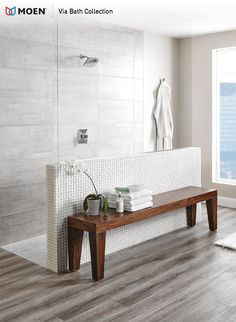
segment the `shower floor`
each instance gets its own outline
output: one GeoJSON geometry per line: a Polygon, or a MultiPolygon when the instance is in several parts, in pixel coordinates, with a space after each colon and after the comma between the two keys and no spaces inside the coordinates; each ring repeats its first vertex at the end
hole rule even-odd
{"type": "Polygon", "coordinates": [[[9,244],[0,247],[2,248],[23,258],[24,258],[41,266],[47,268],[47,238],[46,234],[42,235],[28,239],[21,241],[9,244]]]}

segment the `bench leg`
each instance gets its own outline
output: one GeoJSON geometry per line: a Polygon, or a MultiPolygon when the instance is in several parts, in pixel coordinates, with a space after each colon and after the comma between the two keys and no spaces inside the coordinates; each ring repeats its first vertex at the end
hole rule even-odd
{"type": "Polygon", "coordinates": [[[95,281],[98,281],[104,278],[104,271],[105,251],[105,242],[106,234],[104,231],[103,233],[89,232],[90,250],[91,256],[92,276],[95,281]]]}
{"type": "Polygon", "coordinates": [[[217,228],[217,196],[211,199],[207,200],[206,199],[207,210],[208,218],[209,228],[211,231],[215,231],[217,228]]]}
{"type": "Polygon", "coordinates": [[[189,206],[186,208],[187,212],[187,225],[191,227],[195,225],[196,223],[196,213],[197,205],[195,204],[190,206],[189,206]]]}
{"type": "Polygon", "coordinates": [[[69,226],[68,229],[68,243],[69,263],[69,270],[73,272],[77,271],[80,267],[80,263],[82,247],[83,233],[83,231],[81,230],[75,229],[69,226]]]}

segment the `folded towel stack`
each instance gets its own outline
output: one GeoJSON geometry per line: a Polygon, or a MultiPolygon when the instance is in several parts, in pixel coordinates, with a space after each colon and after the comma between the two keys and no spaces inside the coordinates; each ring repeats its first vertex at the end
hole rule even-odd
{"type": "Polygon", "coordinates": [[[152,196],[152,192],[144,187],[143,185],[132,185],[134,186],[130,186],[123,188],[124,187],[119,187],[115,188],[115,191],[111,192],[108,197],[109,207],[112,208],[116,208],[116,202],[120,192],[122,197],[124,201],[124,210],[127,211],[132,211],[130,212],[136,211],[153,206],[152,196]]]}

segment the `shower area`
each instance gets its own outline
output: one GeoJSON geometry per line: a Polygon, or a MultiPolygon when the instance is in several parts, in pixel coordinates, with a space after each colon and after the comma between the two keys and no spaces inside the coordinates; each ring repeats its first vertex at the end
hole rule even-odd
{"type": "Polygon", "coordinates": [[[0,200],[0,246],[38,263],[46,266],[46,227],[47,219],[46,190],[46,165],[68,160],[121,155],[128,155],[143,152],[143,32],[98,22],[78,17],[57,15],[56,11],[47,16],[29,17],[3,18],[1,22],[0,35],[1,39],[0,58],[1,77],[0,82],[0,200]]]}

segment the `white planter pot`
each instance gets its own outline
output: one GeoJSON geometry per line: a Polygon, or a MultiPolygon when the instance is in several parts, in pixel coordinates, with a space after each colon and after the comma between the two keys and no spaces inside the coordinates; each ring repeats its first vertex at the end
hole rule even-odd
{"type": "Polygon", "coordinates": [[[99,200],[90,200],[88,199],[87,201],[88,205],[88,209],[86,213],[89,215],[91,215],[96,216],[100,214],[101,202],[100,198],[99,200]]]}

